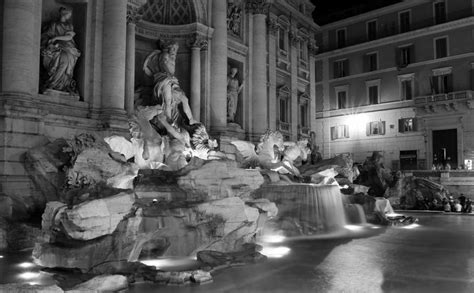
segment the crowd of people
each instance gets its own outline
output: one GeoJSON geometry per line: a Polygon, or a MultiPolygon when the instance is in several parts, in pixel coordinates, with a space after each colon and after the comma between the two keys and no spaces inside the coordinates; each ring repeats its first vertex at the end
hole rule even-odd
{"type": "Polygon", "coordinates": [[[462,194],[456,199],[452,196],[445,198],[440,202],[435,199],[429,200],[425,198],[417,198],[417,201],[415,209],[420,210],[435,210],[447,212],[462,213],[472,213],[472,206],[473,202],[462,194]]]}

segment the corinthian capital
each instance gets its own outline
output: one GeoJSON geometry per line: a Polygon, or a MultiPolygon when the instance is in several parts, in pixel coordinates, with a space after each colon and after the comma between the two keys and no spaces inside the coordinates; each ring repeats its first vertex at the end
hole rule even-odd
{"type": "Polygon", "coordinates": [[[127,23],[131,23],[136,24],[141,21],[142,17],[142,13],[141,9],[137,6],[128,3],[127,8],[127,14],[126,19],[127,17],[127,23]]]}
{"type": "Polygon", "coordinates": [[[191,48],[198,48],[202,50],[207,50],[208,44],[208,43],[207,39],[202,36],[198,35],[196,35],[188,41],[188,46],[191,48]]]}
{"type": "Polygon", "coordinates": [[[269,5],[268,0],[247,0],[246,3],[246,8],[248,12],[255,14],[267,14],[269,9],[269,5]]]}
{"type": "Polygon", "coordinates": [[[272,18],[268,18],[267,20],[267,24],[268,32],[272,34],[272,35],[276,35],[278,31],[279,27],[278,21],[276,19],[272,18]]]}

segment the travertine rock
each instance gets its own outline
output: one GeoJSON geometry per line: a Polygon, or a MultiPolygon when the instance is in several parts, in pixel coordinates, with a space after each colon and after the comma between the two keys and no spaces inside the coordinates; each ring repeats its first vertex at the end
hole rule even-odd
{"type": "Polygon", "coordinates": [[[0,218],[0,251],[8,248],[7,235],[8,224],[7,223],[3,218],[0,218]]]}
{"type": "Polygon", "coordinates": [[[10,284],[0,284],[0,292],[17,293],[62,293],[64,292],[61,288],[56,285],[34,285],[17,283],[14,283],[10,284]]]}
{"type": "MultiPolygon", "coordinates": [[[[130,192],[122,192],[118,194],[110,197],[85,202],[73,207],[72,209],[62,209],[61,215],[59,220],[67,235],[74,239],[81,240],[89,240],[113,233],[120,221],[131,211],[134,201],[134,195],[130,192]]],[[[43,220],[46,225],[47,221],[43,220]]]]}
{"type": "Polygon", "coordinates": [[[275,217],[278,213],[278,209],[275,203],[271,202],[267,199],[261,198],[260,199],[256,199],[248,201],[246,201],[246,204],[257,209],[267,213],[267,216],[271,218],[271,217],[275,217]]]}
{"type": "Polygon", "coordinates": [[[108,292],[114,292],[128,288],[128,282],[126,277],[121,275],[100,275],[102,276],[97,276],[87,281],[76,286],[70,290],[65,291],[68,293],[91,292],[91,293],[108,292]]]}
{"type": "Polygon", "coordinates": [[[258,170],[253,170],[238,168],[237,162],[228,160],[209,161],[199,169],[190,171],[188,174],[178,178],[178,186],[182,189],[197,196],[201,196],[204,200],[212,200],[230,197],[235,197],[248,198],[252,192],[260,187],[264,181],[262,176],[258,170]]]}

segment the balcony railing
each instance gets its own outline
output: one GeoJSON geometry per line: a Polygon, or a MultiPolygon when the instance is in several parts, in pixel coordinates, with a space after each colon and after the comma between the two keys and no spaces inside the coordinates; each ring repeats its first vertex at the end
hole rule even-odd
{"type": "Polygon", "coordinates": [[[287,133],[291,132],[291,124],[286,122],[281,121],[277,121],[277,126],[279,131],[287,133]]]}
{"type": "MultiPolygon", "coordinates": [[[[436,23],[433,16],[417,21],[410,23],[408,30],[401,31],[397,21],[386,23],[380,20],[379,23],[383,22],[383,24],[378,26],[375,40],[395,35],[429,27],[439,24],[453,21],[473,16],[474,14],[470,8],[457,11],[452,11],[447,13],[446,17],[444,22],[436,23]]],[[[345,47],[347,47],[371,41],[374,41],[369,39],[367,34],[364,29],[364,32],[358,35],[350,34],[349,32],[347,39],[345,47]]],[[[333,43],[328,46],[324,46],[320,45],[319,53],[321,53],[338,49],[337,44],[333,43]]],[[[413,16],[412,14],[412,19],[416,19],[413,16]]],[[[383,15],[379,18],[383,19],[383,15]]],[[[332,34],[336,34],[333,30],[332,34]]]]}
{"type": "Polygon", "coordinates": [[[463,90],[465,91],[460,91],[430,95],[418,97],[417,96],[414,100],[415,107],[422,108],[428,113],[433,113],[438,112],[439,109],[442,109],[446,111],[455,111],[462,107],[466,107],[470,109],[474,109],[474,92],[470,90],[463,90]]]}

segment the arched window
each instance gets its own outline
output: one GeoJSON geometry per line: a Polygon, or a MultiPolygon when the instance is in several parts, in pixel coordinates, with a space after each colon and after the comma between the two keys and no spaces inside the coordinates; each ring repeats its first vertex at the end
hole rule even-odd
{"type": "Polygon", "coordinates": [[[158,24],[171,25],[179,25],[192,23],[196,21],[196,15],[194,7],[193,2],[189,0],[175,0],[171,1],[161,0],[149,0],[143,7],[143,20],[154,23],[158,24]]]}

